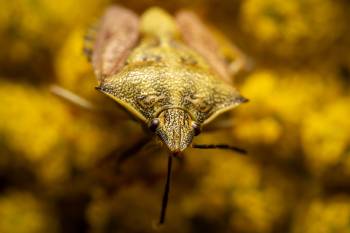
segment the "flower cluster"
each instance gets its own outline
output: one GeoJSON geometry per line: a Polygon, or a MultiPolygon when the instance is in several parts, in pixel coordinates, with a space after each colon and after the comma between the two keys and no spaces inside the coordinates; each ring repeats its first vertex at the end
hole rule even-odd
{"type": "MultiPolygon", "coordinates": [[[[240,106],[227,116],[227,130],[204,132],[195,140],[204,144],[226,143],[241,147],[249,151],[247,156],[221,150],[197,150],[189,148],[182,157],[174,161],[173,178],[166,224],[160,231],[173,232],[230,232],[253,233],[288,232],[295,233],[350,232],[350,106],[350,32],[348,28],[350,3],[340,0],[293,0],[289,1],[267,0],[197,0],[188,5],[185,1],[173,1],[144,0],[121,2],[139,13],[151,5],[161,5],[172,13],[181,8],[192,8],[212,23],[211,28],[221,29],[247,51],[254,67],[250,72],[236,76],[237,89],[251,101],[240,106]]],[[[159,212],[165,176],[166,153],[157,142],[149,144],[122,163],[117,158],[145,136],[140,126],[134,122],[111,100],[94,89],[96,82],[93,71],[82,51],[84,33],[110,1],[84,1],[17,0],[2,2],[0,14],[0,67],[0,233],[86,232],[96,233],[111,232],[154,232],[159,212]],[[59,85],[95,104],[97,112],[71,103],[50,92],[51,85],[59,85]]]]}

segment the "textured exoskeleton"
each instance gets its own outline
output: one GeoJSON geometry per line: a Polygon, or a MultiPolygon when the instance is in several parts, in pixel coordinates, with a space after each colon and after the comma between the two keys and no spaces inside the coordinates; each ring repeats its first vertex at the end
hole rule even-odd
{"type": "Polygon", "coordinates": [[[233,108],[246,101],[231,84],[229,64],[226,64],[224,55],[220,53],[218,43],[215,38],[198,18],[192,13],[188,11],[180,11],[174,18],[159,8],[151,8],[140,17],[129,10],[118,6],[112,6],[106,10],[98,30],[91,57],[92,62],[98,82],[98,90],[111,97],[145,125],[155,132],[173,154],[177,154],[191,145],[194,136],[198,133],[200,128],[211,121],[220,114],[233,108]]]}

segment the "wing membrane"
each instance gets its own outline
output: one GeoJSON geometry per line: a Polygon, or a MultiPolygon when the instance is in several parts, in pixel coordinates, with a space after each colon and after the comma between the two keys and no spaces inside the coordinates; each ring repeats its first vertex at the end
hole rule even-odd
{"type": "Polygon", "coordinates": [[[92,64],[94,68],[96,76],[99,82],[103,82],[104,79],[118,72],[123,66],[131,50],[137,43],[139,35],[139,17],[133,12],[125,8],[118,6],[113,6],[108,8],[102,18],[100,26],[97,32],[92,55],[92,64]]]}

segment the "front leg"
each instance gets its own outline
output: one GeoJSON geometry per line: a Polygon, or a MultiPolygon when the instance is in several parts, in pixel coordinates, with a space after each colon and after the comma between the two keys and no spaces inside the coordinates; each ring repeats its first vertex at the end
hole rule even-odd
{"type": "Polygon", "coordinates": [[[50,85],[49,89],[51,93],[69,102],[86,110],[92,111],[96,111],[97,109],[97,107],[92,103],[88,100],[70,91],[69,90],[58,85],[50,85]]]}
{"type": "Polygon", "coordinates": [[[134,156],[138,154],[142,148],[150,142],[152,138],[148,136],[143,136],[145,137],[140,138],[137,142],[129,147],[124,149],[119,148],[116,148],[103,158],[97,162],[97,166],[99,167],[103,167],[105,165],[111,166],[114,168],[118,169],[125,161],[134,156]]]}
{"type": "Polygon", "coordinates": [[[49,88],[50,92],[56,96],[78,107],[83,110],[96,113],[106,117],[111,117],[115,120],[116,119],[124,121],[133,120],[127,114],[122,111],[118,111],[114,108],[103,106],[101,106],[88,100],[81,96],[80,96],[73,92],[61,86],[54,84],[55,85],[50,85],[49,88]]]}

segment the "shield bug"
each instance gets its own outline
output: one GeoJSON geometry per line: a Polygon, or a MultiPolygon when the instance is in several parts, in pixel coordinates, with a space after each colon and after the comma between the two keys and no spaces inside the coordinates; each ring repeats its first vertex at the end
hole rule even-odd
{"type": "Polygon", "coordinates": [[[110,97],[126,110],[152,134],[156,135],[169,150],[168,163],[168,170],[159,224],[164,222],[170,184],[172,158],[178,155],[188,147],[205,149],[214,148],[229,149],[244,153],[245,151],[238,148],[222,144],[196,145],[192,143],[194,137],[200,133],[202,127],[210,122],[219,115],[234,108],[240,104],[247,101],[232,85],[230,76],[244,64],[244,59],[237,48],[230,46],[230,53],[220,48],[220,44],[215,37],[196,15],[188,11],[180,11],[173,17],[159,8],[150,8],[140,17],[133,12],[120,6],[111,6],[106,10],[96,31],[91,48],[84,49],[91,62],[98,82],[97,90],[110,97]],[[231,53],[241,57],[234,61],[231,53]]]}

